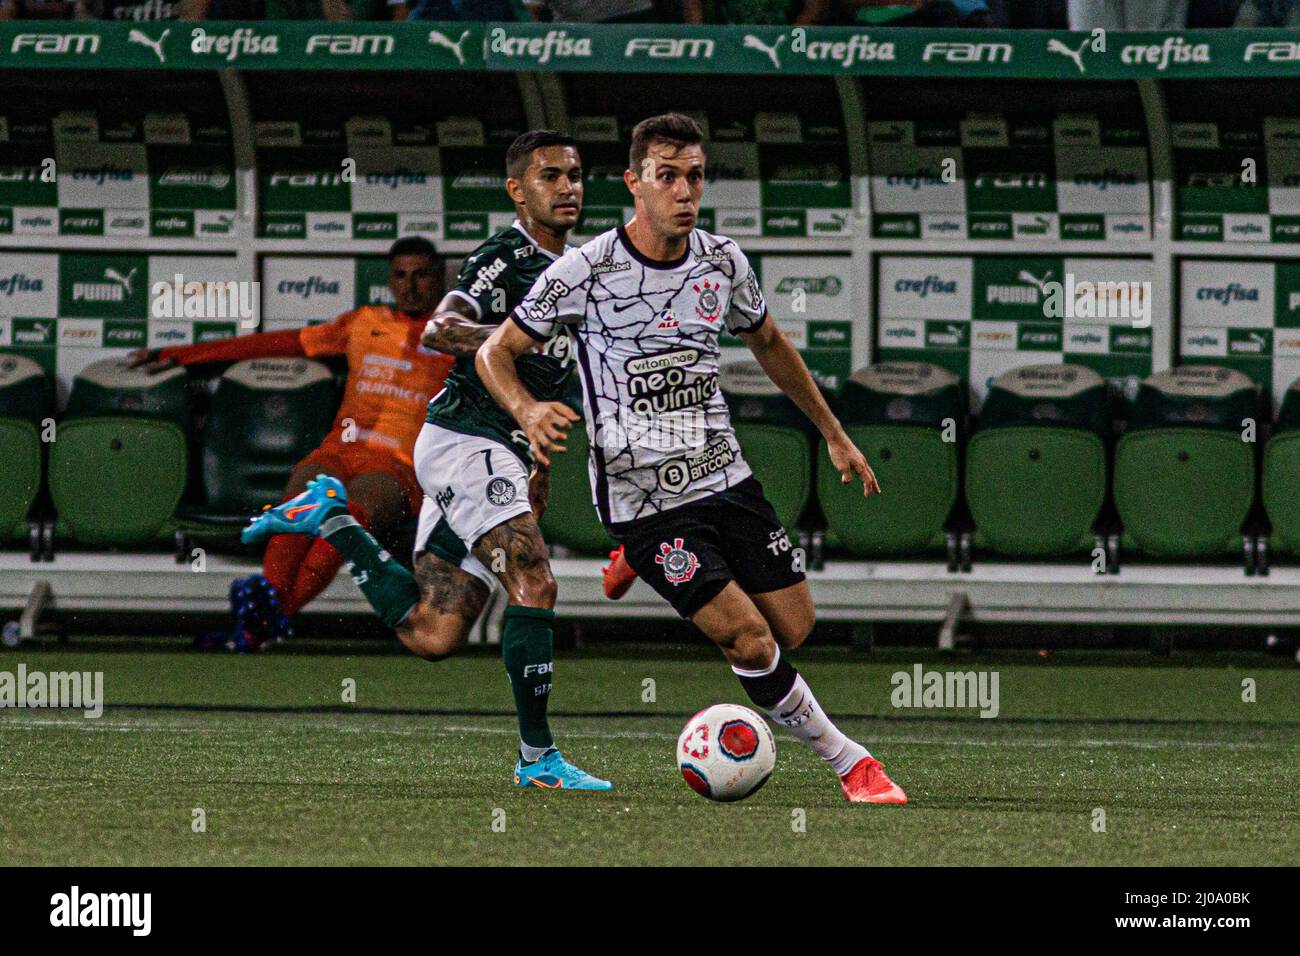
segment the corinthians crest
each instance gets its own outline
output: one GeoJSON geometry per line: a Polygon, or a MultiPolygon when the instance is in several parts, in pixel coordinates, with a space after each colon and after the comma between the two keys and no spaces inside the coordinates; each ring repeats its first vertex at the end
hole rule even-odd
{"type": "Polygon", "coordinates": [[[677,585],[690,581],[693,577],[699,565],[697,556],[684,548],[683,538],[674,538],[672,545],[662,541],[659,547],[660,554],[655,556],[654,561],[663,567],[665,576],[670,583],[677,585]]]}
{"type": "Polygon", "coordinates": [[[719,286],[705,279],[702,283],[694,284],[692,287],[699,295],[695,310],[700,317],[708,322],[715,322],[721,313],[721,300],[717,290],[719,286]]]}

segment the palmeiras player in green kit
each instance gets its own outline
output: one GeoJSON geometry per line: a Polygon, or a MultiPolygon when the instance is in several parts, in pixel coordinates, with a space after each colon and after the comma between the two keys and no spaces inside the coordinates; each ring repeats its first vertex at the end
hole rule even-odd
{"type": "MultiPolygon", "coordinates": [[[[612,786],[567,762],[556,748],[546,717],[553,676],[553,623],[556,588],[538,524],[549,484],[546,468],[534,468],[527,437],[485,389],[473,365],[476,349],[523,298],[537,276],[565,250],[565,238],[580,218],[583,188],[580,158],[573,139],[551,131],[532,131],[519,137],[506,152],[507,190],[516,205],[518,220],[483,243],[464,263],[455,286],[441,302],[424,335],[423,345],[458,356],[443,390],[430,402],[427,419],[414,449],[415,470],[425,494],[417,535],[414,577],[392,559],[348,513],[342,483],[320,475],[303,494],[260,515],[244,532],[245,541],[285,532],[321,535],[344,555],[348,571],[373,607],[408,648],[426,659],[438,660],[459,649],[498,581],[506,592],[502,654],[514,696],[521,737],[514,779],[517,786],[606,791],[612,786]]],[[[559,400],[565,393],[572,365],[569,330],[563,330],[518,362],[518,374],[539,401],[559,400]]]]}

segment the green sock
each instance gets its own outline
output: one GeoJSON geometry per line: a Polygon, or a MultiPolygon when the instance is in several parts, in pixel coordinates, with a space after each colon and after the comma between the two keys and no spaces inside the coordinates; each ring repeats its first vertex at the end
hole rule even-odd
{"type": "Polygon", "coordinates": [[[320,526],[320,535],[344,557],[346,569],[376,612],[388,627],[394,629],[404,621],[419,602],[420,596],[419,587],[413,576],[384,550],[372,535],[341,505],[334,505],[320,526]]]}
{"type": "Polygon", "coordinates": [[[520,732],[522,758],[531,763],[554,746],[546,715],[553,674],[553,610],[511,605],[504,610],[504,632],[502,638],[502,658],[510,680],[515,701],[520,732]]]}

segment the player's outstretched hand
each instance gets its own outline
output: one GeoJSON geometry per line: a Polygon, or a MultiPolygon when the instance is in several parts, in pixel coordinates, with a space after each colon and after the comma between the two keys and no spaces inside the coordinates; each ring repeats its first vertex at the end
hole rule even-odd
{"type": "Polygon", "coordinates": [[[869,497],[873,492],[882,493],[874,472],[868,463],[865,456],[845,434],[828,442],[828,449],[832,464],[841,475],[841,483],[846,484],[852,482],[855,476],[863,481],[864,487],[864,496],[869,497]]]}
{"type": "Polygon", "coordinates": [[[150,374],[157,374],[176,365],[172,360],[161,358],[157,349],[138,349],[129,353],[126,357],[129,367],[134,368],[144,367],[145,371],[150,374]]]}
{"type": "Polygon", "coordinates": [[[565,451],[564,441],[572,424],[580,419],[579,415],[562,402],[534,402],[524,413],[520,424],[528,438],[534,459],[544,467],[550,467],[550,453],[565,451]]]}

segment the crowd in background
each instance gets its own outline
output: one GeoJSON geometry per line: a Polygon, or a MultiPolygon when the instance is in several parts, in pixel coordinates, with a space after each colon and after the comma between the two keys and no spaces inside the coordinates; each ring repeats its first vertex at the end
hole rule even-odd
{"type": "Polygon", "coordinates": [[[978,27],[1057,29],[1166,29],[1228,27],[1300,27],[1300,0],[0,0],[0,20],[99,19],[143,21],[173,19],[285,20],[304,19],[353,20],[436,20],[582,22],[668,22],[681,23],[978,27]]]}

